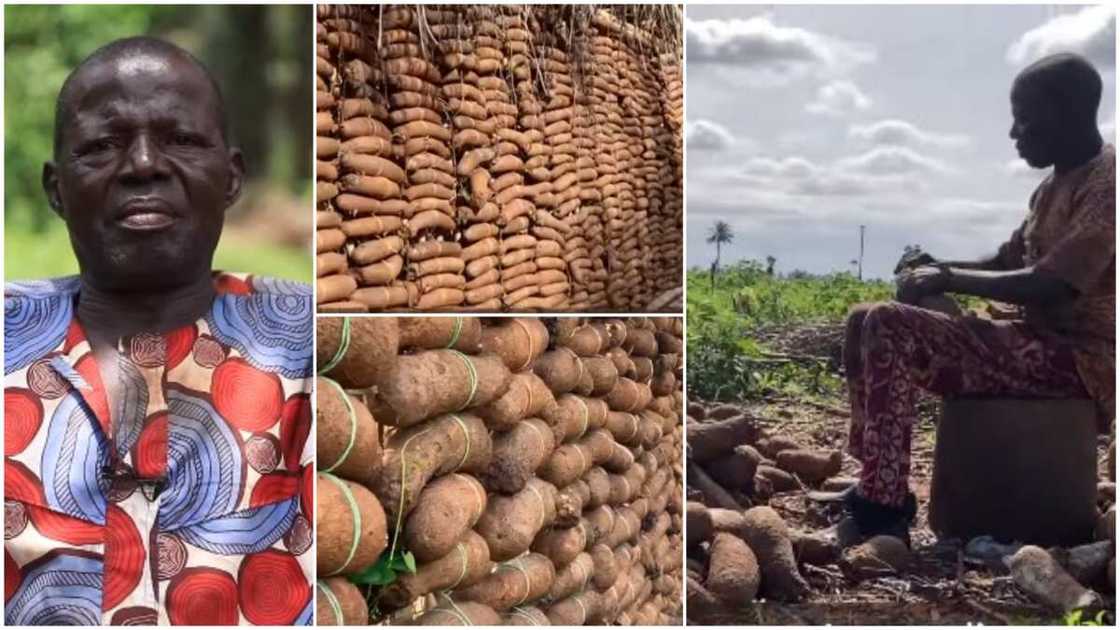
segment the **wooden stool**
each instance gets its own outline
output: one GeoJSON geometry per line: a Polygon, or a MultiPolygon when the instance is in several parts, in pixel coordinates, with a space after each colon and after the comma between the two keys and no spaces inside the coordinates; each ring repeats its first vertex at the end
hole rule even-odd
{"type": "Polygon", "coordinates": [[[1096,519],[1097,445],[1096,407],[1092,401],[1082,399],[1052,400],[990,399],[945,399],[937,430],[929,513],[931,529],[941,537],[968,540],[975,536],[990,535],[1003,542],[1015,541],[1044,546],[1057,545],[1068,546],[1090,542],[1096,519]]]}

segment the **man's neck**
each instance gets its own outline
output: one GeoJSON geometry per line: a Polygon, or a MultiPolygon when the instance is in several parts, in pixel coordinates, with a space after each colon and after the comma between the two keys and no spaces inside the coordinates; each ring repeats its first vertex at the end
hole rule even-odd
{"type": "Polygon", "coordinates": [[[192,323],[208,311],[215,296],[213,281],[208,273],[186,284],[168,288],[134,291],[121,291],[102,288],[83,274],[76,314],[92,343],[115,344],[119,338],[143,332],[163,333],[192,323]]]}
{"type": "Polygon", "coordinates": [[[1086,130],[1075,137],[1079,139],[1071,142],[1064,153],[1055,163],[1055,173],[1060,175],[1074,170],[1084,165],[1099,154],[1103,145],[1103,140],[1095,127],[1090,130],[1086,130]]]}

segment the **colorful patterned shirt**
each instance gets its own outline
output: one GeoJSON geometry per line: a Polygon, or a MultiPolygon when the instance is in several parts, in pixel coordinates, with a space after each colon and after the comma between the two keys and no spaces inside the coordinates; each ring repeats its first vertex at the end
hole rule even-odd
{"type": "Polygon", "coordinates": [[[312,383],[313,297],[307,285],[252,276],[214,274],[217,295],[208,313],[191,325],[163,334],[141,333],[119,341],[119,396],[111,405],[76,310],[79,285],[77,277],[9,284],[5,291],[5,504],[5,625],[206,624],[310,624],[312,619],[312,459],[310,397],[312,383]]]}
{"type": "Polygon", "coordinates": [[[1038,331],[1073,347],[1079,373],[1087,390],[1100,406],[1103,420],[1112,421],[1115,413],[1115,148],[1107,144],[1096,157],[1078,168],[1060,175],[1050,174],[1032,194],[1029,214],[1023,224],[1000,249],[1002,265],[1010,269],[1031,265],[1065,281],[1079,293],[1072,302],[1023,308],[1026,320],[1038,331]]]}

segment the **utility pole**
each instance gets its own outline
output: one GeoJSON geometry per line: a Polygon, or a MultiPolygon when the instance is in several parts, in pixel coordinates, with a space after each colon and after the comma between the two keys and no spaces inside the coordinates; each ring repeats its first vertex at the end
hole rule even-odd
{"type": "Polygon", "coordinates": [[[858,280],[862,281],[862,265],[864,254],[864,239],[866,227],[865,225],[860,225],[860,248],[858,261],[858,267],[857,276],[858,280]]]}

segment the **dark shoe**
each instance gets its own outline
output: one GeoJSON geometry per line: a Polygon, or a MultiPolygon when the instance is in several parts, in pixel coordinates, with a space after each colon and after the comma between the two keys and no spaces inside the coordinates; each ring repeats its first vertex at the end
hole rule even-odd
{"type": "Polygon", "coordinates": [[[849,515],[845,515],[837,523],[820,532],[820,535],[827,541],[834,544],[839,551],[855,546],[865,541],[867,538],[860,530],[854,518],[849,515]]]}
{"type": "Polygon", "coordinates": [[[909,527],[917,516],[917,502],[914,493],[908,493],[903,506],[895,507],[872,502],[858,494],[856,484],[842,491],[832,492],[809,492],[808,497],[813,501],[825,503],[842,503],[845,514],[838,524],[826,531],[835,538],[840,546],[844,548],[857,544],[877,535],[887,535],[899,538],[910,547],[909,527]]]}
{"type": "Polygon", "coordinates": [[[823,503],[843,503],[847,504],[850,500],[850,496],[856,493],[857,483],[854,483],[843,490],[835,491],[811,491],[807,492],[807,497],[814,502],[823,503]]]}

